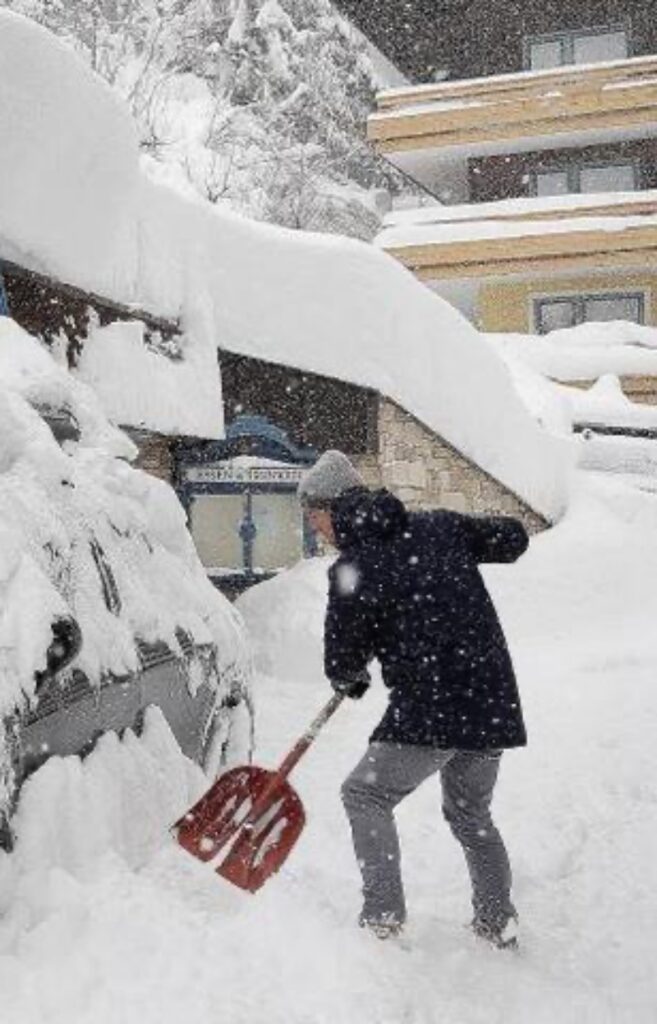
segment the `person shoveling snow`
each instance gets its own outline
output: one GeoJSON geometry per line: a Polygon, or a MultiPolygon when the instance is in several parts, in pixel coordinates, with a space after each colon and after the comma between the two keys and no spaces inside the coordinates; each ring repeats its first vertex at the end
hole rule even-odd
{"type": "Polygon", "coordinates": [[[499,619],[478,569],[479,562],[514,562],[529,546],[524,525],[512,518],[473,517],[445,510],[412,514],[387,490],[370,491],[344,453],[328,450],[302,478],[297,493],[313,528],[340,552],[329,572],[329,592],[325,626],[325,672],[336,693],[360,699],[369,687],[368,663],[378,658],[390,696],[388,708],[371,737],[367,752],[341,788],[363,883],[364,905],[358,922],[381,939],[401,933],[407,916],[400,866],[400,848],[392,810],[430,776],[439,772],[443,791],[443,813],[465,854],[473,890],[473,932],[500,948],[516,946],[517,913],[511,901],[511,871],[504,843],[492,820],[490,807],[503,749],[526,745],[526,735],[512,663],[499,619]]]}

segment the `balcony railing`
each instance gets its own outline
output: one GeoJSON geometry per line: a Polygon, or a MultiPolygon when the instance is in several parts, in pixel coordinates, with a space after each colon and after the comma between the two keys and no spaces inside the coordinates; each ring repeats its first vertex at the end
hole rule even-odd
{"type": "Polygon", "coordinates": [[[377,110],[368,121],[368,136],[381,153],[391,153],[425,149],[475,149],[480,145],[489,151],[504,150],[505,146],[530,138],[536,147],[544,140],[556,137],[579,136],[584,144],[602,133],[631,134],[641,128],[643,134],[657,134],[657,54],[604,64],[574,66],[418,86],[381,92],[377,98],[377,110]]]}
{"type": "Polygon", "coordinates": [[[625,193],[618,196],[571,196],[552,199],[503,201],[499,203],[452,207],[430,207],[389,219],[376,243],[423,279],[440,279],[519,275],[556,271],[613,268],[657,269],[657,191],[632,194],[625,193]]]}

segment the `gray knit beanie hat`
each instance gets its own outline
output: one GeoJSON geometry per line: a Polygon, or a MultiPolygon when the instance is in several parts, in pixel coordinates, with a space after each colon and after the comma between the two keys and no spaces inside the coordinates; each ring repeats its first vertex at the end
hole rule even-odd
{"type": "Polygon", "coordinates": [[[333,500],[352,488],[362,488],[366,486],[362,478],[347,457],[339,450],[327,450],[313,466],[304,473],[298,485],[297,494],[300,501],[305,507],[329,507],[333,500]]]}

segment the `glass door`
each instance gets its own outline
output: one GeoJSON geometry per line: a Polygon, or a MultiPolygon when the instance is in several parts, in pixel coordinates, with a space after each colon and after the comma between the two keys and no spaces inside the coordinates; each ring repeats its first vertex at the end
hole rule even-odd
{"type": "Polygon", "coordinates": [[[254,527],[253,550],[253,568],[255,572],[272,572],[291,566],[303,556],[303,522],[301,509],[295,493],[280,493],[253,494],[251,500],[251,513],[254,527]]]}

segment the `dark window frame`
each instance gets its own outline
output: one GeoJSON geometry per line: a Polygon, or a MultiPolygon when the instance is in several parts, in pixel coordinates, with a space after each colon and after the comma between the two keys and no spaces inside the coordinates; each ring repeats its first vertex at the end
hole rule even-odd
{"type": "Polygon", "coordinates": [[[574,327],[587,322],[585,314],[586,303],[593,300],[622,299],[638,300],[639,324],[645,324],[646,308],[646,291],[611,290],[602,292],[588,292],[565,294],[545,295],[534,297],[532,301],[534,331],[540,335],[551,333],[544,326],[542,319],[542,306],[560,303],[569,304],[575,307],[574,327]]]}
{"type": "Polygon", "coordinates": [[[574,59],[575,39],[587,36],[599,36],[621,32],[625,35],[627,50],[627,55],[625,59],[631,59],[634,53],[631,25],[629,19],[622,22],[618,22],[577,29],[564,29],[551,32],[528,35],[523,39],[523,66],[525,70],[530,71],[553,70],[551,69],[536,69],[532,67],[531,59],[532,55],[532,47],[537,44],[556,42],[560,43],[561,55],[562,59],[560,64],[554,66],[554,70],[560,67],[579,66],[574,59]]]}

